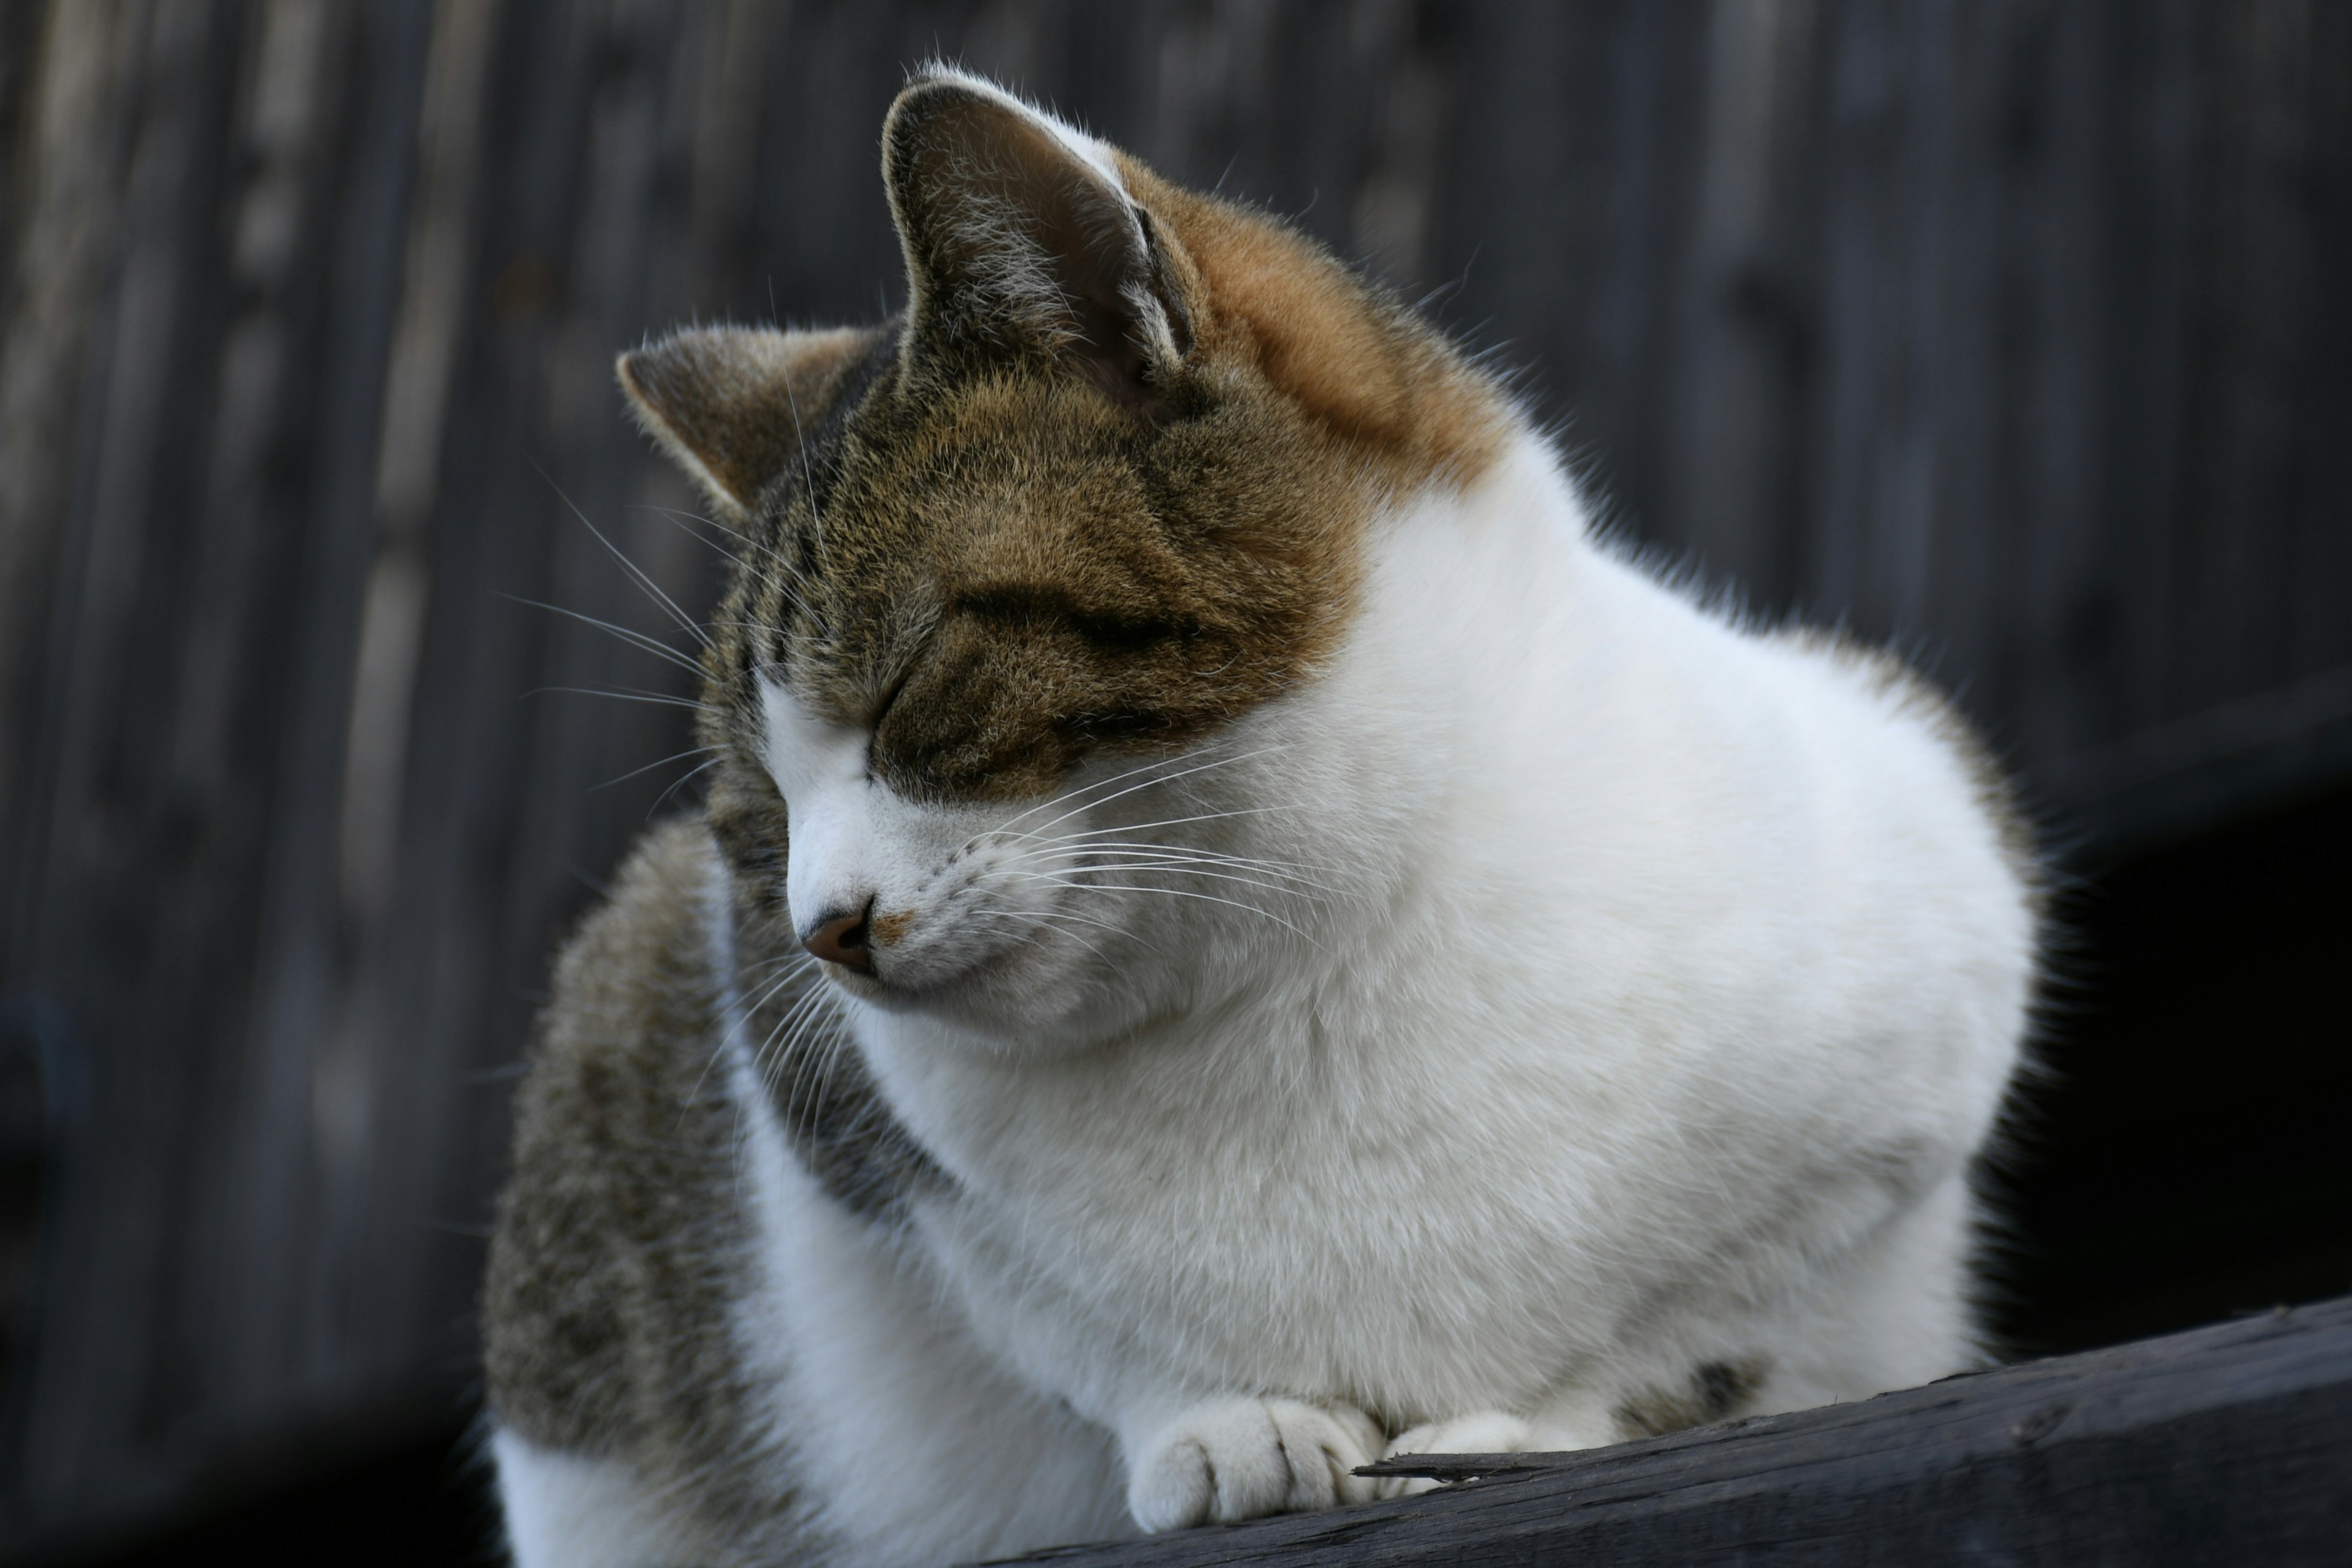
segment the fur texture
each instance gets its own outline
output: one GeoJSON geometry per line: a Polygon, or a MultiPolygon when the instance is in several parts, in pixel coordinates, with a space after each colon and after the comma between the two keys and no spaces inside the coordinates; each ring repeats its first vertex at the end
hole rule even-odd
{"type": "Polygon", "coordinates": [[[1600,545],[1557,458],[1506,399],[1431,330],[1274,220],[1191,194],[982,82],[934,72],[910,85],[885,125],[884,167],[910,272],[908,315],[860,333],[687,332],[626,357],[621,374],[647,426],[742,531],[740,568],[712,627],[702,734],[721,758],[704,816],[656,832],[564,956],[526,1088],[485,1313],[501,1484],[522,1563],[932,1563],[1371,1498],[1354,1467],[1389,1452],[1575,1447],[1919,1383],[1976,1362],[1969,1174],[2018,1060],[2037,942],[2032,851],[1965,725],[1899,664],[1821,639],[1735,626],[1600,545]]]}

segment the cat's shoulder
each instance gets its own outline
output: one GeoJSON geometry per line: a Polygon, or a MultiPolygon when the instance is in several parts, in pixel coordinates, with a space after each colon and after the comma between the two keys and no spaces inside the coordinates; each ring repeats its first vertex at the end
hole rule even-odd
{"type": "Polygon", "coordinates": [[[534,1074],[551,1067],[658,1074],[684,1036],[705,1037],[716,1021],[724,987],[713,922],[719,862],[710,827],[698,813],[660,824],[644,835],[618,871],[605,898],[583,918],[559,956],[533,1066],[534,1074]]]}
{"type": "Polygon", "coordinates": [[[512,1169],[494,1234],[483,1305],[487,1372],[502,1423],[550,1446],[599,1447],[642,1429],[663,1378],[717,1373],[730,1352],[696,1342],[695,1323],[724,1321],[714,1296],[726,1295],[724,1229],[734,1224],[730,1076],[713,1061],[722,1043],[723,985],[712,926],[715,856],[708,826],[698,815],[649,831],[562,950],[517,1095],[512,1169]]]}

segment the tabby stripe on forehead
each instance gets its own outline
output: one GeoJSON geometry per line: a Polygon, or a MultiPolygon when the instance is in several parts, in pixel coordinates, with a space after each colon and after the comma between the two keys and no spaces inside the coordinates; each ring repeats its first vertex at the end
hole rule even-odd
{"type": "Polygon", "coordinates": [[[956,597],[953,607],[982,619],[1055,625],[1066,629],[1097,647],[1113,652],[1134,652],[1164,642],[1196,638],[1203,630],[1196,619],[1184,616],[1143,616],[1086,607],[1062,589],[1038,585],[1012,585],[965,592],[956,597]]]}
{"type": "MultiPolygon", "coordinates": [[[[845,431],[877,379],[895,363],[905,326],[902,316],[886,323],[835,391],[821,420],[812,428],[803,428],[798,446],[799,462],[788,465],[775,479],[784,498],[805,494],[814,516],[822,518],[840,479],[840,453],[845,431]]],[[[815,540],[805,531],[796,539],[796,573],[804,579],[816,576],[819,571],[815,540]]],[[[783,620],[781,602],[775,619],[783,620]]],[[[779,521],[787,508],[778,508],[779,521]]]]}

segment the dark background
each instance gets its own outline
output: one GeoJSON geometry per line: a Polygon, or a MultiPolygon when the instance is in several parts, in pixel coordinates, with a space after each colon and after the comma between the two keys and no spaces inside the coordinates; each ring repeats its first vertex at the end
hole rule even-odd
{"type": "Polygon", "coordinates": [[[2021,1353],[2081,1347],[2352,1288],[2352,1033],[2342,992],[2352,853],[2352,7],[2330,0],[1768,0],[893,5],[828,0],[0,0],[0,1562],[480,1561],[488,1534],[462,1444],[473,1390],[471,1307],[511,1072],[553,942],[687,764],[680,710],[560,689],[678,693],[667,666],[526,600],[660,632],[590,523],[688,606],[708,602],[717,563],[657,509],[693,505],[623,419],[608,363],[646,331],[687,320],[872,320],[901,291],[875,158],[879,118],[908,65],[941,51],[1024,88],[1180,177],[1287,212],[1517,372],[1621,528],[1769,615],[1797,612],[1895,642],[1953,689],[2019,772],[2059,870],[2062,930],[2040,1058],[2000,1165],[2000,1323],[2021,1353]]]}

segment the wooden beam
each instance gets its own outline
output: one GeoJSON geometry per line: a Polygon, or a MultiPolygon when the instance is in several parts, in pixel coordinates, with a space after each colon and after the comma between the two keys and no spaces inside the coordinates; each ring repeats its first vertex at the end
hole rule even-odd
{"type": "Polygon", "coordinates": [[[1039,1555],[1063,1568],[1202,1568],[1211,1564],[1461,1564],[1485,1568],[1588,1563],[1642,1568],[1738,1562],[1839,1568],[1844,1565],[1959,1562],[2008,1564],[2184,1563],[2337,1564],[2352,1558],[2352,1297],[2122,1346],[1968,1374],[1854,1404],[1727,1423],[1614,1447],[1568,1454],[1405,1458],[1374,1468],[1385,1473],[1438,1476],[1456,1483],[1415,1499],[1039,1555]]]}

